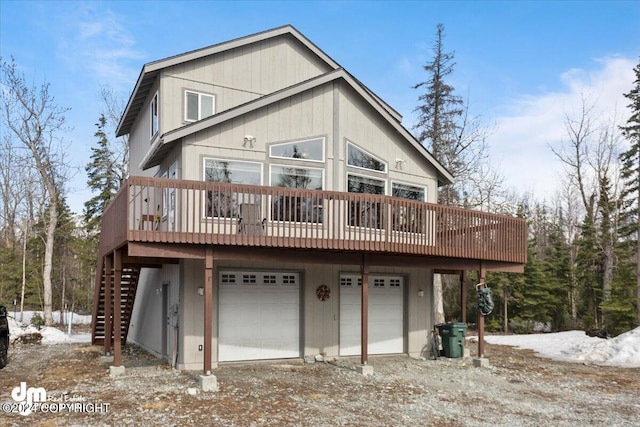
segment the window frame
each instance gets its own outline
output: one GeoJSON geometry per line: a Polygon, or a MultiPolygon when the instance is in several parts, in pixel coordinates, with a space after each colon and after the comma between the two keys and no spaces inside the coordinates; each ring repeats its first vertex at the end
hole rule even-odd
{"type": "Polygon", "coordinates": [[[205,118],[210,117],[216,114],[216,106],[215,102],[217,97],[213,94],[201,92],[189,89],[184,89],[184,112],[183,121],[190,123],[196,122],[205,118]],[[194,94],[198,96],[198,104],[197,119],[192,119],[188,118],[188,94],[194,94]],[[202,97],[205,96],[212,98],[212,114],[206,117],[202,117],[202,97]]]}
{"type": "Polygon", "coordinates": [[[393,196],[393,188],[394,184],[396,184],[408,186],[423,190],[424,196],[422,200],[404,198],[400,197],[398,197],[407,200],[412,200],[422,202],[426,202],[428,194],[427,193],[427,186],[422,186],[406,182],[392,180],[391,183],[390,194],[391,198],[396,196],[393,196]]]}
{"type": "Polygon", "coordinates": [[[319,137],[317,138],[309,138],[305,139],[286,142],[273,143],[269,145],[269,158],[280,159],[284,160],[297,161],[317,163],[324,163],[326,159],[326,137],[319,137]],[[284,145],[290,145],[298,143],[302,143],[310,141],[315,141],[320,139],[322,146],[322,159],[320,160],[299,158],[288,157],[273,155],[272,152],[272,148],[284,145]]]}
{"type": "MultiPolygon", "coordinates": [[[[311,218],[316,218],[316,221],[313,220],[309,221],[299,221],[287,219],[283,219],[274,213],[276,196],[271,196],[269,199],[269,217],[271,221],[280,222],[289,221],[297,223],[305,223],[320,224],[324,223],[324,204],[321,199],[315,199],[311,198],[306,200],[314,200],[321,202],[315,206],[316,211],[314,211],[317,216],[311,218]]],[[[270,164],[268,173],[269,177],[269,186],[275,188],[298,189],[295,187],[282,187],[273,185],[272,180],[273,167],[289,168],[296,169],[302,169],[320,171],[321,175],[321,186],[320,190],[312,189],[301,189],[299,190],[318,191],[323,191],[325,188],[325,169],[323,168],[303,166],[294,165],[270,164]]],[[[301,199],[299,197],[297,201],[298,203],[301,199]]]]}
{"type": "MultiPolygon", "coordinates": [[[[202,178],[203,182],[219,182],[217,181],[208,181],[206,178],[207,161],[210,160],[217,162],[228,162],[250,164],[259,166],[259,174],[260,180],[259,184],[246,184],[242,183],[238,185],[257,185],[262,186],[264,181],[264,165],[262,162],[248,161],[236,159],[229,159],[214,157],[202,157],[202,178]]],[[[225,220],[230,219],[230,217],[224,216],[215,216],[212,207],[211,215],[208,215],[207,209],[208,205],[207,197],[209,192],[205,192],[202,204],[203,209],[202,218],[205,220],[211,220],[215,219],[220,220],[225,220]]],[[[235,185],[239,183],[231,183],[235,185]]]]}
{"type": "MultiPolygon", "coordinates": [[[[284,188],[295,189],[295,187],[282,187],[273,185],[272,180],[272,176],[273,166],[278,167],[294,169],[305,169],[312,170],[321,171],[321,181],[322,181],[320,190],[325,190],[325,169],[323,168],[302,166],[295,165],[277,164],[269,164],[269,187],[284,188]]],[[[315,190],[313,189],[304,189],[307,190],[315,190]]]]}
{"type": "Polygon", "coordinates": [[[150,117],[149,115],[150,121],[150,139],[153,140],[159,132],[159,93],[160,92],[156,91],[150,102],[150,117]]]}
{"type": "Polygon", "coordinates": [[[388,179],[384,178],[351,172],[346,172],[346,185],[345,192],[349,193],[362,194],[370,194],[375,195],[386,196],[388,191],[388,179]],[[349,176],[355,176],[368,179],[384,182],[384,194],[370,193],[365,193],[349,192],[349,176]]]}
{"type": "Polygon", "coordinates": [[[347,139],[345,147],[345,162],[347,166],[353,168],[365,171],[370,172],[387,175],[389,171],[389,167],[388,163],[381,158],[362,148],[356,144],[351,141],[347,139]],[[352,146],[356,149],[364,153],[384,165],[385,169],[383,171],[367,168],[361,166],[353,165],[349,163],[349,146],[352,146]]]}

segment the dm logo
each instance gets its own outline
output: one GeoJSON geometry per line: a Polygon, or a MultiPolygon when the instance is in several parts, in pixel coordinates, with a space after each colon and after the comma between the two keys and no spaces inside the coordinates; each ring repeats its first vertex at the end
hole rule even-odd
{"type": "Polygon", "coordinates": [[[42,387],[37,388],[33,387],[26,388],[26,382],[21,382],[19,387],[16,387],[12,390],[11,395],[15,402],[22,402],[25,404],[19,405],[20,409],[19,413],[24,416],[29,415],[34,407],[34,403],[46,402],[47,399],[46,394],[46,390],[42,387]]]}

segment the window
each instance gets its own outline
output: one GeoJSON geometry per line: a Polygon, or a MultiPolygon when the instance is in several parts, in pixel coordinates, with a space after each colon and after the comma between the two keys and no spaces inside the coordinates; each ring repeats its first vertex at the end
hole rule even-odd
{"type": "MultiPolygon", "coordinates": [[[[272,218],[277,221],[286,221],[305,222],[322,223],[323,215],[322,211],[323,203],[321,199],[308,197],[295,196],[275,196],[272,202],[272,218]]],[[[304,168],[272,165],[270,173],[271,186],[315,190],[323,190],[323,178],[324,170],[320,169],[304,168]]]]}
{"type": "MultiPolygon", "coordinates": [[[[349,225],[354,226],[373,228],[384,228],[384,223],[383,217],[384,213],[383,207],[381,202],[354,201],[349,204],[349,225]]],[[[347,178],[348,192],[384,195],[385,193],[386,181],[372,178],[349,174],[347,178]]]]}
{"type": "Polygon", "coordinates": [[[414,186],[407,184],[397,183],[393,182],[392,185],[392,196],[395,197],[408,199],[413,200],[421,201],[425,201],[425,187],[420,187],[414,186]]]}
{"type": "Polygon", "coordinates": [[[185,121],[195,121],[203,119],[212,115],[215,113],[214,106],[215,96],[189,91],[185,91],[185,121]]]}
{"type": "Polygon", "coordinates": [[[253,285],[257,283],[256,280],[256,275],[254,274],[244,274],[242,283],[248,285],[253,285]]]}
{"type": "Polygon", "coordinates": [[[348,192],[374,194],[385,195],[386,181],[378,179],[348,174],[348,192]]]}
{"type": "Polygon", "coordinates": [[[269,153],[270,157],[278,158],[293,159],[305,161],[309,161],[324,162],[324,138],[295,142],[270,145],[269,153]]]}
{"type": "MultiPolygon", "coordinates": [[[[262,179],[262,166],[258,163],[210,159],[204,159],[204,180],[213,182],[257,185],[261,185],[262,179]]],[[[209,191],[207,194],[205,217],[217,217],[236,218],[240,217],[241,211],[246,212],[251,211],[250,207],[259,205],[260,202],[256,196],[228,191],[209,191]],[[240,205],[246,205],[244,210],[240,205]]]]}
{"type": "Polygon", "coordinates": [[[276,276],[274,275],[265,275],[267,274],[263,275],[263,284],[266,285],[273,285],[277,284],[276,276]]]}
{"type": "Polygon", "coordinates": [[[347,164],[351,166],[379,172],[387,173],[387,164],[383,161],[369,153],[357,147],[352,143],[347,141],[347,164]]]}
{"type": "MultiPolygon", "coordinates": [[[[407,206],[394,206],[392,212],[392,227],[394,231],[403,231],[417,233],[422,232],[426,223],[426,210],[415,204],[407,203],[407,206]]],[[[392,196],[394,197],[424,202],[425,200],[425,188],[401,183],[392,183],[392,196]]]]}
{"type": "Polygon", "coordinates": [[[151,102],[150,107],[150,138],[153,139],[159,131],[158,120],[158,95],[157,91],[151,102]]]}

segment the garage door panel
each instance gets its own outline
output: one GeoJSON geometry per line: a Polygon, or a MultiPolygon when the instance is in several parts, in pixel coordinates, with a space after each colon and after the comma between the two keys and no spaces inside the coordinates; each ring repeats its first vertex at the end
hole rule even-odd
{"type": "Polygon", "coordinates": [[[219,293],[219,361],[270,359],[300,357],[299,337],[300,331],[299,275],[294,273],[252,272],[248,273],[221,272],[221,283],[219,293]],[[250,282],[244,285],[241,281],[250,282]]]}
{"type": "MultiPolygon", "coordinates": [[[[404,316],[403,305],[404,299],[402,283],[402,278],[370,275],[368,301],[369,305],[368,310],[368,354],[379,354],[402,353],[404,349],[404,316]]],[[[340,296],[340,355],[360,355],[361,343],[360,331],[361,327],[361,286],[357,286],[358,275],[342,275],[340,281],[341,285],[340,296]]]]}

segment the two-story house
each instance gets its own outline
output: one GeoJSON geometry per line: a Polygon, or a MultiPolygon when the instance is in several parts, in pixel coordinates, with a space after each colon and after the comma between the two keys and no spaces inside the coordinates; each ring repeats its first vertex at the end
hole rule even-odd
{"type": "Polygon", "coordinates": [[[116,133],[129,136],[131,175],[103,216],[94,305],[93,341],[114,352],[114,365],[119,365],[121,346],[128,339],[184,369],[203,369],[208,372],[220,362],[248,360],[360,355],[363,364],[369,354],[405,354],[418,358],[425,352],[432,323],[432,280],[434,272],[471,270],[522,271],[526,258],[526,223],[520,219],[437,205],[437,189],[455,179],[403,126],[398,113],[292,26],[282,27],[144,64],[116,133]]]}

